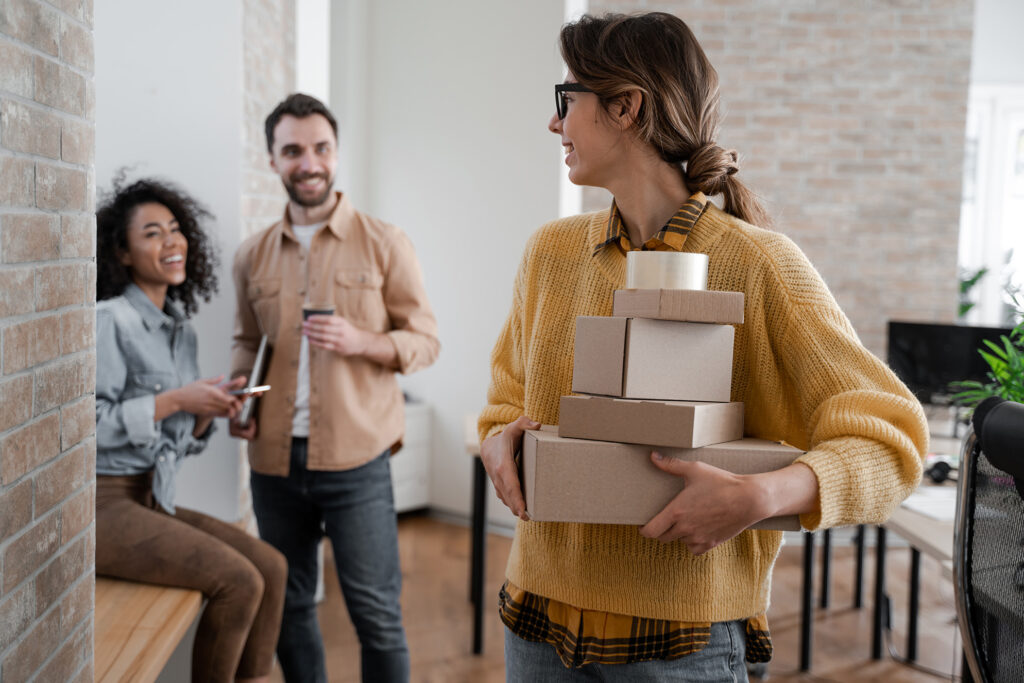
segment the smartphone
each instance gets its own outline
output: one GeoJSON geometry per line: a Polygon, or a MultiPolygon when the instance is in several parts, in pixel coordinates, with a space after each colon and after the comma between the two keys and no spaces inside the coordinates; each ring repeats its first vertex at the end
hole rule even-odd
{"type": "Polygon", "coordinates": [[[228,393],[235,396],[244,396],[267,391],[272,387],[269,385],[261,385],[263,386],[247,387],[235,390],[230,390],[228,393]]]}

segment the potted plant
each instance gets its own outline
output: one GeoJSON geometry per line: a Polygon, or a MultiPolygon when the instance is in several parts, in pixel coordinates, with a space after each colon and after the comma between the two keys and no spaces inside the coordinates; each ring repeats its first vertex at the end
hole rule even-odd
{"type": "Polygon", "coordinates": [[[1016,309],[1020,320],[1009,336],[1004,335],[1000,337],[1001,345],[988,340],[983,342],[986,347],[978,350],[990,368],[988,374],[989,382],[969,381],[955,382],[950,385],[956,393],[952,397],[956,403],[973,409],[981,401],[991,396],[996,396],[1024,404],[1024,307],[1018,297],[1019,292],[1010,292],[1010,296],[1016,309]]]}

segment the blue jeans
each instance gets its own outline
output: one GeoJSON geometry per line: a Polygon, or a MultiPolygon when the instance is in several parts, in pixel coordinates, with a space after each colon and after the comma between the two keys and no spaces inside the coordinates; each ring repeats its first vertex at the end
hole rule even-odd
{"type": "Polygon", "coordinates": [[[362,681],[406,683],[409,679],[409,658],[399,601],[401,585],[396,520],[391,483],[388,451],[363,466],[343,472],[307,470],[307,440],[293,438],[288,478],[251,473],[253,505],[261,537],[280,551],[289,562],[283,621],[276,651],[287,683],[327,683],[324,650],[316,613],[317,549],[324,532],[330,539],[342,594],[360,641],[362,681]]]}
{"type": "Polygon", "coordinates": [[[601,664],[588,664],[578,668],[566,668],[552,645],[524,640],[505,628],[505,645],[506,683],[575,683],[583,681],[602,681],[614,683],[638,683],[644,681],[661,681],[707,683],[744,683],[748,681],[745,663],[745,620],[712,623],[709,643],[701,651],[673,660],[657,660],[615,665],[601,664]]]}

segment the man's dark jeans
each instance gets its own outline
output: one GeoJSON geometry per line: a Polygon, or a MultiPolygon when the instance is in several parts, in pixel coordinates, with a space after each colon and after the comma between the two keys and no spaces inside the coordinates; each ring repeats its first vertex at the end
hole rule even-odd
{"type": "Polygon", "coordinates": [[[339,472],[306,470],[307,440],[297,438],[292,440],[290,473],[287,478],[251,473],[251,486],[254,509],[261,537],[287,557],[289,567],[283,622],[276,652],[288,683],[326,683],[324,651],[316,613],[317,547],[324,533],[330,538],[341,590],[361,644],[362,674],[363,682],[406,682],[409,678],[409,660],[399,600],[401,585],[396,523],[388,451],[359,468],[339,472]]]}

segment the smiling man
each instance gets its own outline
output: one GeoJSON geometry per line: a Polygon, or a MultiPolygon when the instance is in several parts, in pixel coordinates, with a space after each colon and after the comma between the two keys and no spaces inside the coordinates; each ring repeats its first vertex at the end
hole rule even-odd
{"type": "Polygon", "coordinates": [[[326,681],[323,647],[316,616],[317,547],[324,533],[330,538],[340,585],[361,644],[363,681],[408,681],[409,661],[399,602],[401,579],[388,456],[400,446],[404,430],[403,397],[394,374],[416,371],[433,363],[439,351],[436,323],[424,290],[419,266],[410,242],[400,229],[355,210],[343,193],[333,190],[338,158],[336,120],[322,102],[305,94],[292,94],[267,117],[265,128],[271,166],[280,177],[290,199],[282,220],[242,243],[233,264],[237,303],[232,362],[233,375],[249,373],[262,334],[268,335],[272,351],[264,382],[273,388],[261,398],[257,416],[246,425],[232,424],[231,434],[249,441],[253,503],[261,536],[288,558],[289,572],[283,621],[277,651],[287,682],[326,681]]]}

